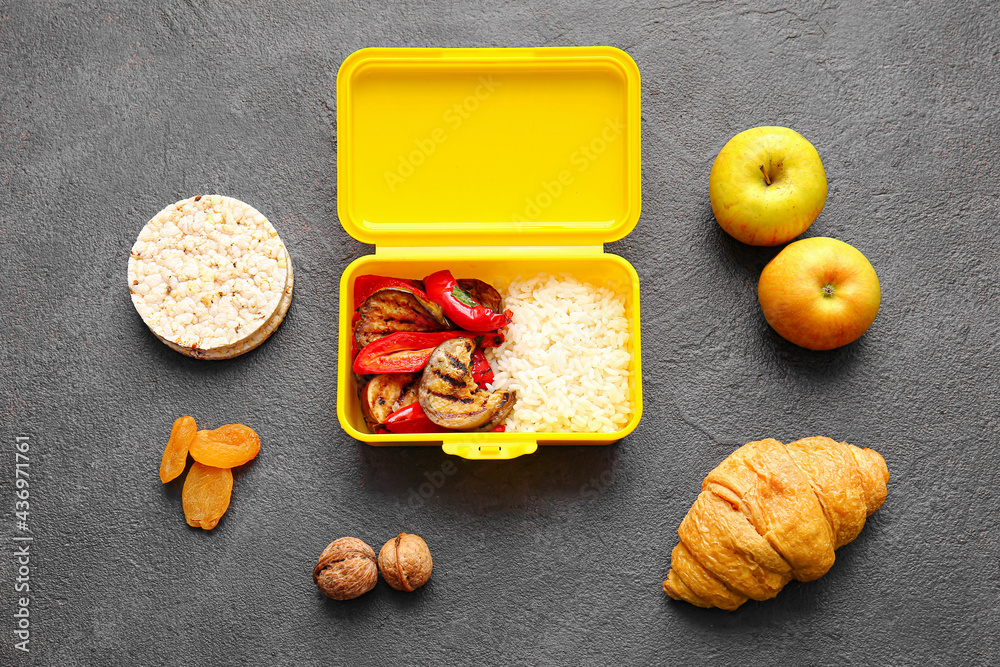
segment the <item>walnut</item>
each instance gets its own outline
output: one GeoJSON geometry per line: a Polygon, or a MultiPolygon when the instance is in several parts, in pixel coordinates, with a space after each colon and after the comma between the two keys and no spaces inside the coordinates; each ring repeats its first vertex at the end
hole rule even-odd
{"type": "Polygon", "coordinates": [[[336,600],[347,600],[355,598],[373,589],[378,581],[378,571],[375,554],[372,548],[360,539],[349,537],[344,537],[331,542],[320,556],[313,574],[314,582],[325,595],[336,600]]]}
{"type": "Polygon", "coordinates": [[[396,537],[391,539],[384,544],[378,556],[378,567],[385,581],[394,589],[411,592],[424,585],[430,579],[433,563],[428,546],[422,538],[413,534],[401,533],[396,537]]]}

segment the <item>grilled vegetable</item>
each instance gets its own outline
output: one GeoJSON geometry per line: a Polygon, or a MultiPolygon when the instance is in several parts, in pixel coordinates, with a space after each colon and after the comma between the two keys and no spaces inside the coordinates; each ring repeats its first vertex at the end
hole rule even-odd
{"type": "Polygon", "coordinates": [[[427,299],[420,281],[375,275],[362,275],[355,278],[354,291],[354,308],[356,309],[370,296],[378,290],[390,287],[401,287],[422,295],[427,299]]]}
{"type": "Polygon", "coordinates": [[[481,389],[485,389],[487,385],[494,381],[495,376],[492,368],[482,349],[476,348],[471,357],[471,367],[473,380],[481,389]]]}
{"type": "Polygon", "coordinates": [[[503,296],[491,285],[483,281],[476,279],[457,279],[457,284],[463,290],[477,303],[488,308],[496,313],[503,313],[503,296]]]}
{"type": "MultiPolygon", "coordinates": [[[[353,371],[360,375],[383,373],[417,372],[423,369],[433,350],[444,340],[460,336],[474,337],[485,346],[497,344],[503,341],[503,334],[480,335],[474,332],[452,330],[436,332],[396,332],[380,338],[370,343],[358,353],[353,364],[353,371]]],[[[488,372],[492,382],[492,372],[483,352],[478,348],[473,356],[477,384],[488,372]]]]}
{"type": "Polygon", "coordinates": [[[431,354],[420,382],[418,394],[420,404],[429,419],[440,426],[456,430],[490,430],[500,424],[512,410],[515,400],[515,392],[488,392],[479,388],[473,378],[471,357],[476,344],[471,338],[459,337],[442,342],[431,354]]]}
{"type": "Polygon", "coordinates": [[[448,431],[446,429],[432,422],[426,415],[418,402],[414,402],[397,410],[386,418],[383,425],[385,429],[392,433],[431,433],[448,431]]]}
{"type": "Polygon", "coordinates": [[[444,312],[458,327],[472,331],[489,331],[499,329],[510,322],[510,312],[498,313],[476,301],[470,294],[462,289],[449,270],[443,270],[426,277],[424,281],[428,297],[441,306],[444,312]]]}
{"type": "Polygon", "coordinates": [[[400,331],[439,331],[451,328],[440,306],[428,300],[414,288],[395,286],[377,290],[368,297],[357,310],[358,318],[353,327],[355,343],[360,350],[378,338],[400,331]]]}
{"type": "Polygon", "coordinates": [[[390,415],[401,407],[417,401],[419,381],[420,375],[415,373],[391,373],[377,375],[368,382],[362,389],[360,393],[360,399],[362,410],[368,423],[373,429],[378,425],[383,423],[390,415]]]}

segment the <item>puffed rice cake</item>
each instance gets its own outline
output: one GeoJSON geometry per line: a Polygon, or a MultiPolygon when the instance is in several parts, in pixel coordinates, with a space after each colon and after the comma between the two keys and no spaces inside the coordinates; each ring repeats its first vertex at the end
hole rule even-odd
{"type": "Polygon", "coordinates": [[[146,224],[132,248],[128,266],[128,278],[132,302],[144,322],[159,339],[174,350],[195,358],[216,360],[236,357],[255,348],[268,338],[283,320],[292,298],[293,273],[290,255],[270,222],[255,208],[236,199],[220,195],[199,195],[167,206],[146,224]]]}

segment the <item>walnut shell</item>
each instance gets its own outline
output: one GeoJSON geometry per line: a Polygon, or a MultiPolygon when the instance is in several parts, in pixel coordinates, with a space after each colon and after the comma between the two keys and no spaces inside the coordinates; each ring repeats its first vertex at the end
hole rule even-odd
{"type": "Polygon", "coordinates": [[[378,567],[385,581],[394,589],[411,592],[424,585],[430,579],[433,563],[428,546],[422,538],[413,534],[401,533],[396,537],[391,539],[384,544],[378,556],[378,567]]]}
{"type": "Polygon", "coordinates": [[[355,598],[373,589],[378,581],[378,572],[375,553],[371,547],[360,539],[349,537],[342,537],[330,543],[322,553],[314,570],[313,577],[315,583],[326,596],[336,600],[347,600],[355,598]]]}

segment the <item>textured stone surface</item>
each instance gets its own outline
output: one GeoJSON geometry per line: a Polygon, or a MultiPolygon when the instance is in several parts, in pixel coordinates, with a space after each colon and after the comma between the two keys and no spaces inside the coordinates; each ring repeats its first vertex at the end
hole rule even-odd
{"type": "Polygon", "coordinates": [[[0,2],[0,375],[2,554],[12,552],[14,435],[31,435],[32,638],[27,658],[11,649],[14,558],[0,555],[0,662],[51,664],[541,664],[1000,664],[1000,548],[998,436],[998,149],[1000,145],[1000,20],[992,2],[555,2],[280,2],[190,1],[104,2],[0,2]],[[336,216],[335,74],[341,60],[356,48],[377,45],[506,46],[617,45],[635,57],[643,76],[643,214],[634,234],[608,247],[634,264],[642,281],[646,416],[635,433],[614,447],[548,448],[513,462],[466,462],[432,449],[371,448],[345,437],[335,417],[337,283],[347,263],[371,249],[346,236],[336,216]],[[660,590],[677,529],[705,474],[738,444],[767,435],[786,440],[819,433],[878,449],[892,470],[888,501],[819,582],[789,585],[777,599],[724,614],[669,601],[660,590]],[[883,311],[858,343],[826,354],[797,349],[770,332],[755,301],[756,276],[777,250],[745,247],[720,232],[709,207],[707,177],[716,152],[737,131],[760,124],[790,125],[814,141],[831,182],[827,208],[806,235],[833,235],[863,250],[883,279],[883,311]],[[220,192],[254,204],[276,224],[296,263],[296,295],[285,323],[263,347],[234,361],[206,363],[172,353],[147,331],[130,304],[124,278],[129,247],[145,222],[166,204],[200,192],[220,192]],[[155,471],[173,418],[187,412],[209,427],[236,420],[256,427],[264,444],[259,458],[237,473],[230,511],[212,533],[189,529],[182,518],[179,480],[162,487],[155,471]],[[326,600],[310,580],[315,560],[331,539],[348,534],[378,545],[401,530],[422,535],[436,563],[432,580],[414,595],[380,586],[352,603],[326,600]]]}

